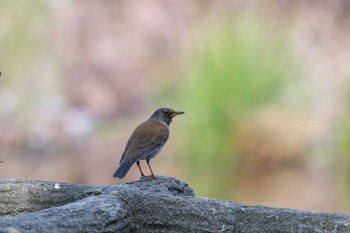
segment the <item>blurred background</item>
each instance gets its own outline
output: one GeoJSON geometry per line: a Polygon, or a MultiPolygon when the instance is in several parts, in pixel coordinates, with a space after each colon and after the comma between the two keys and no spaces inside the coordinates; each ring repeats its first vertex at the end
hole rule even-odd
{"type": "MultiPolygon", "coordinates": [[[[107,185],[137,180],[140,175],[135,165],[124,180],[117,180],[112,177],[129,136],[138,124],[145,120],[159,107],[168,107],[187,112],[172,122],[170,139],[160,155],[152,161],[153,169],[157,175],[176,176],[191,185],[198,196],[212,197],[246,203],[320,211],[350,211],[350,2],[346,0],[306,1],[277,1],[237,0],[227,1],[177,0],[87,1],[49,0],[43,1],[3,0],[0,9],[0,149],[0,177],[48,180],[74,183],[107,185]]],[[[149,174],[148,167],[142,164],[145,172],[149,174]]]]}

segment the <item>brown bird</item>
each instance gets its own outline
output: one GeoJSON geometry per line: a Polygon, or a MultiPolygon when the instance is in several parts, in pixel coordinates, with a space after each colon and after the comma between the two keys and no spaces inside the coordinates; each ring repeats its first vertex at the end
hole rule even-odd
{"type": "Polygon", "coordinates": [[[146,177],[142,171],[140,164],[140,160],[146,160],[148,166],[151,172],[150,178],[155,178],[154,174],[150,165],[150,160],[156,156],[162,149],[164,145],[167,141],[169,137],[169,126],[172,121],[173,117],[185,113],[180,111],[175,111],[169,108],[160,108],[154,112],[152,116],[146,121],[139,125],[134,131],[130,137],[128,141],[119,163],[119,167],[113,175],[114,178],[123,178],[127,173],[133,164],[136,162],[141,174],[141,177],[146,177]]]}

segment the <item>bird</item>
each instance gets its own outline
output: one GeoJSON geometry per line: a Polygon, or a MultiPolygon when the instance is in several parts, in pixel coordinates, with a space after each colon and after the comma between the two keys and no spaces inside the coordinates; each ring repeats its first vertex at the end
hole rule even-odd
{"type": "Polygon", "coordinates": [[[181,111],[176,111],[172,109],[168,108],[160,108],[154,112],[149,119],[142,123],[134,130],[129,139],[127,143],[124,151],[121,157],[118,168],[113,175],[114,178],[122,179],[127,173],[134,163],[136,162],[141,174],[141,178],[148,178],[155,179],[154,174],[150,165],[150,160],[154,158],[158,154],[159,154],[169,137],[169,126],[175,116],[180,115],[185,113],[181,111]],[[145,176],[140,166],[140,160],[145,160],[150,170],[151,174],[150,176],[145,176]]]}

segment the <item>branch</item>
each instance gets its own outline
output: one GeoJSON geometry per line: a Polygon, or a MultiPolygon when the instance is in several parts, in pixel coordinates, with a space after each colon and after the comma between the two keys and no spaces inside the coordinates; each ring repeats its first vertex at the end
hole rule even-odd
{"type": "Polygon", "coordinates": [[[246,205],[232,202],[206,198],[195,197],[191,188],[186,184],[176,178],[166,177],[158,177],[154,180],[143,179],[131,183],[108,186],[86,185],[78,185],[40,181],[34,181],[11,179],[0,179],[0,217],[0,226],[1,232],[52,232],[53,228],[57,232],[152,232],[156,231],[169,232],[350,232],[350,215],[338,213],[324,213],[246,205]]]}

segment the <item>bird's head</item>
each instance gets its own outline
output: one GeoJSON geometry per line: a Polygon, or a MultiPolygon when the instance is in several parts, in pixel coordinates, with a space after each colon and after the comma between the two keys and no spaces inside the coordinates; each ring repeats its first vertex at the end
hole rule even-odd
{"type": "Polygon", "coordinates": [[[154,119],[159,121],[168,125],[172,122],[173,117],[177,116],[178,115],[184,114],[184,112],[180,111],[176,111],[172,109],[168,108],[161,108],[157,110],[156,110],[151,117],[151,119],[154,119]]]}

